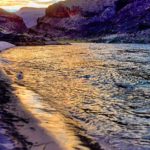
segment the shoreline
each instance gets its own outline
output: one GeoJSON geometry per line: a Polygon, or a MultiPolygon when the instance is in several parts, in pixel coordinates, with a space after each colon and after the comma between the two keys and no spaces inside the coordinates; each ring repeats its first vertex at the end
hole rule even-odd
{"type": "MultiPolygon", "coordinates": [[[[7,139],[10,139],[10,143],[13,145],[13,149],[20,150],[35,150],[39,149],[40,150],[44,149],[49,150],[63,150],[57,142],[51,135],[46,133],[45,129],[41,128],[39,124],[38,120],[35,119],[23,106],[18,98],[14,95],[12,91],[16,90],[15,89],[11,87],[11,82],[6,76],[3,71],[0,71],[0,79],[1,83],[0,86],[3,91],[1,90],[0,91],[2,93],[1,98],[0,96],[1,103],[0,101],[1,115],[1,119],[0,123],[3,123],[4,125],[0,127],[5,130],[6,134],[3,135],[9,138],[7,139]],[[3,94],[2,92],[7,91],[3,94]],[[4,101],[1,100],[5,99],[4,100],[4,101]]],[[[7,141],[5,145],[7,148],[7,141]]],[[[2,138],[1,135],[0,133],[0,138],[2,138]]]]}
{"type": "MultiPolygon", "coordinates": [[[[7,97],[5,94],[0,97],[6,101],[4,103],[0,102],[0,114],[1,112],[0,129],[4,127],[7,133],[3,136],[7,136],[12,144],[14,150],[64,150],[59,145],[54,138],[49,136],[45,131],[45,129],[39,126],[38,125],[38,120],[35,119],[30,112],[27,111],[21,103],[19,99],[13,93],[14,90],[11,86],[11,82],[4,73],[0,69],[0,83],[1,81],[0,87],[5,87],[7,97]],[[3,123],[3,126],[1,126],[1,123],[3,123]]],[[[101,149],[97,143],[94,143],[90,144],[91,140],[90,138],[86,138],[83,136],[79,135],[80,140],[85,144],[85,146],[99,150],[101,149]]],[[[2,140],[1,135],[0,133],[0,137],[2,140]]]]}
{"type": "MultiPolygon", "coordinates": [[[[9,142],[13,145],[13,148],[17,148],[22,149],[21,148],[26,150],[27,149],[27,145],[25,144],[29,143],[25,140],[25,137],[20,140],[20,136],[16,130],[16,128],[14,126],[14,122],[20,121],[22,122],[26,122],[25,119],[15,116],[12,112],[10,113],[8,109],[10,109],[10,105],[12,104],[12,95],[11,90],[12,92],[12,87],[10,86],[11,82],[4,74],[2,70],[0,70],[0,89],[1,95],[0,100],[1,100],[0,104],[1,114],[1,119],[0,121],[2,125],[0,127],[5,131],[4,133],[0,135],[0,136],[2,139],[4,135],[5,136],[9,138],[9,142]],[[11,129],[13,128],[14,130],[11,129]],[[15,140],[12,139],[14,138],[15,140]],[[16,143],[18,144],[15,144],[16,143]]],[[[8,147],[6,144],[4,148],[8,147]]],[[[4,138],[3,140],[5,140],[4,138]]]]}
{"type": "MultiPolygon", "coordinates": [[[[18,85],[16,87],[12,86],[12,82],[7,76],[1,68],[0,71],[0,87],[4,86],[6,91],[8,91],[7,94],[9,98],[10,99],[6,99],[5,95],[2,95],[5,100],[7,100],[2,104],[0,101],[0,112],[3,112],[0,122],[1,123],[2,122],[4,123],[4,127],[6,131],[8,133],[3,136],[7,136],[14,147],[13,146],[13,150],[61,150],[65,150],[65,147],[61,147],[62,143],[59,143],[59,142],[56,138],[52,136],[50,132],[47,132],[44,127],[40,126],[41,123],[31,113],[28,109],[27,111],[28,106],[25,104],[29,102],[28,101],[24,103],[21,103],[26,99],[21,100],[19,97],[14,94],[17,89],[15,89],[18,85]]],[[[76,136],[81,140],[81,143],[78,143],[88,148],[84,150],[105,150],[95,141],[94,141],[90,138],[76,132],[76,136]]],[[[0,124],[0,128],[3,128],[3,126],[0,124]]],[[[73,124],[74,128],[78,128],[73,124]]],[[[0,133],[0,137],[1,139],[1,135],[0,133]]]]}
{"type": "MultiPolygon", "coordinates": [[[[3,135],[10,139],[10,144],[11,142],[13,146],[13,150],[65,150],[65,148],[61,147],[56,139],[41,126],[40,125],[39,120],[38,120],[33,116],[32,116],[31,112],[26,109],[23,103],[19,100],[18,96],[14,95],[13,91],[17,91],[11,86],[12,84],[8,77],[6,76],[2,70],[0,70],[0,86],[1,88],[4,84],[5,90],[7,91],[6,95],[8,96],[2,95],[2,96],[5,100],[4,104],[0,102],[0,118],[1,116],[0,124],[0,128],[5,129],[6,134],[3,135]],[[1,123],[3,123],[3,126],[1,126],[1,123]]],[[[94,141],[89,137],[87,137],[77,132],[76,135],[81,141],[83,145],[84,146],[88,148],[85,150],[105,150],[95,141],[94,141]]],[[[0,139],[2,139],[1,136],[1,132],[0,135],[0,139]]],[[[76,129],[79,127],[75,127],[76,129]]]]}
{"type": "MultiPolygon", "coordinates": [[[[5,82],[9,81],[8,86],[5,87],[9,90],[10,100],[6,102],[5,106],[7,108],[3,116],[7,118],[7,113],[8,115],[15,119],[12,119],[11,121],[10,117],[7,119],[6,125],[8,125],[8,129],[7,132],[9,132],[9,135],[12,140],[17,139],[15,147],[18,150],[18,146],[21,146],[20,150],[43,150],[41,149],[50,150],[66,150],[65,146],[61,142],[59,139],[61,134],[56,137],[57,135],[52,136],[51,132],[52,128],[50,131],[45,128],[41,126],[40,120],[29,109],[28,105],[25,105],[30,101],[28,100],[24,105],[25,97],[23,101],[21,101],[22,97],[21,99],[16,93],[17,89],[16,88],[17,86],[20,87],[27,88],[18,83],[16,87],[12,85],[14,85],[14,81],[12,80],[11,82],[11,75],[7,69],[2,65],[0,69],[0,79],[3,75],[3,79],[1,83],[5,83],[5,82]],[[45,142],[48,138],[51,142],[45,142]],[[8,124],[9,119],[12,124],[8,124]],[[46,148],[48,144],[49,148],[46,148]],[[35,139],[35,134],[36,134],[36,138],[35,139]],[[12,132],[12,128],[14,129],[12,132]],[[36,148],[41,147],[38,149],[36,148]],[[33,133],[30,132],[35,132],[33,133]]],[[[73,144],[78,144],[82,146],[87,150],[103,150],[101,146],[94,140],[87,136],[82,134],[79,134],[78,131],[75,131],[73,136],[75,136],[73,139],[75,140],[73,144]]],[[[76,125],[73,124],[72,127],[75,129],[77,129],[76,125]]],[[[59,121],[62,121],[63,118],[60,118],[59,121]]],[[[70,135],[72,131],[70,129],[70,135]]],[[[5,105],[1,106],[4,107],[4,106],[5,105]]]]}

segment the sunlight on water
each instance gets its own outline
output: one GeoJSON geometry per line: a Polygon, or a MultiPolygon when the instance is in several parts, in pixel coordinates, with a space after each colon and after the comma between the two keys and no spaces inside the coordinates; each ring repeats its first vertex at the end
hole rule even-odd
{"type": "MultiPolygon", "coordinates": [[[[40,106],[44,106],[48,110],[52,108],[55,110],[56,114],[62,114],[57,118],[56,122],[60,122],[64,123],[62,117],[71,119],[75,121],[77,125],[82,130],[76,131],[80,134],[81,133],[85,135],[90,136],[106,149],[125,150],[150,150],[150,69],[150,45],[128,44],[130,45],[122,44],[74,44],[70,46],[55,46],[33,47],[18,47],[1,55],[13,63],[7,66],[5,71],[10,70],[10,74],[15,80],[16,72],[23,71],[24,75],[24,79],[21,84],[24,84],[27,88],[32,90],[39,94],[42,97],[40,106]]],[[[56,123],[52,119],[47,127],[48,128],[54,127],[66,130],[67,122],[61,126],[55,126],[56,123]]],[[[75,132],[64,136],[67,137],[73,135],[73,141],[78,141],[75,137],[75,132]]],[[[54,135],[58,135],[57,130],[52,131],[54,135]]],[[[34,114],[39,115],[39,111],[34,114]]],[[[78,142],[74,144],[81,145],[78,142]]],[[[50,116],[49,112],[45,111],[50,116]]],[[[61,140],[60,143],[65,141],[61,140]]]]}
{"type": "Polygon", "coordinates": [[[50,133],[58,142],[62,148],[62,149],[67,150],[73,150],[78,144],[78,149],[79,147],[84,150],[88,150],[89,149],[79,145],[83,144],[80,141],[74,133],[73,129],[69,128],[65,122],[65,118],[58,112],[53,108],[46,104],[41,102],[42,98],[37,94],[25,88],[20,86],[14,85],[13,87],[17,88],[16,93],[17,96],[21,99],[21,103],[25,106],[28,111],[31,112],[34,117],[40,121],[39,123],[40,127],[41,127],[47,130],[47,133],[50,133]]]}

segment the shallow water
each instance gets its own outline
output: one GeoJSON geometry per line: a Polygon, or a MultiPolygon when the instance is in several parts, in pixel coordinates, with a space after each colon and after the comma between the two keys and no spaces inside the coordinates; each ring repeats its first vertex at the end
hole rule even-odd
{"type": "MultiPolygon", "coordinates": [[[[12,61],[12,64],[7,65],[6,70],[14,79],[16,81],[15,77],[17,72],[23,71],[24,75],[24,79],[21,84],[24,84],[27,88],[32,90],[39,94],[42,98],[41,102],[54,109],[66,118],[69,118],[69,120],[62,119],[66,124],[78,126],[78,130],[74,129],[75,135],[80,134],[91,137],[99,143],[104,149],[119,150],[150,150],[150,45],[130,44],[90,44],[74,44],[71,46],[56,46],[34,47],[21,47],[15,48],[2,54],[2,57],[12,61]],[[69,122],[70,119],[76,123],[69,122]]],[[[73,145],[79,149],[84,149],[83,147],[73,145]]],[[[46,113],[51,111],[46,109],[46,113]]],[[[81,144],[80,142],[76,142],[77,144],[81,144]]],[[[66,138],[66,143],[69,142],[66,138]]]]}

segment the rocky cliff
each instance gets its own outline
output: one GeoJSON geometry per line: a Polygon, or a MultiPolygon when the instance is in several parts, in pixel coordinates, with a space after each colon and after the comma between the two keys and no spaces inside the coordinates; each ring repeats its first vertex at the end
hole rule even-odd
{"type": "Polygon", "coordinates": [[[138,32],[143,32],[150,28],[150,0],[96,0],[90,1],[92,0],[65,0],[67,1],[60,2],[50,6],[46,10],[46,15],[38,20],[38,23],[36,27],[31,29],[31,32],[34,33],[44,34],[46,36],[56,38],[87,38],[94,38],[102,35],[117,34],[134,34],[138,32]]]}
{"type": "Polygon", "coordinates": [[[12,13],[7,12],[2,9],[0,9],[0,31],[4,32],[15,33],[21,33],[27,31],[26,25],[24,23],[22,18],[12,13]]]}
{"type": "Polygon", "coordinates": [[[15,14],[7,12],[2,9],[0,9],[0,41],[4,41],[17,45],[37,45],[54,44],[58,44],[58,43],[42,36],[33,35],[29,33],[28,34],[28,30],[22,18],[18,16],[15,14]]]}
{"type": "MultiPolygon", "coordinates": [[[[68,37],[72,38],[76,37],[80,37],[84,36],[87,32],[88,25],[91,24],[90,26],[93,27],[92,23],[98,23],[102,20],[105,21],[112,18],[115,14],[115,8],[114,4],[115,0],[114,1],[110,0],[92,0],[94,1],[88,0],[77,0],[79,1],[73,0],[69,0],[57,3],[50,6],[46,9],[46,15],[38,20],[38,23],[36,27],[31,29],[31,32],[34,33],[45,34],[45,36],[49,36],[54,38],[61,37],[63,38],[68,37]]],[[[94,29],[89,29],[89,31],[92,31],[94,29]]]]}
{"type": "Polygon", "coordinates": [[[0,9],[0,41],[5,41],[9,42],[13,44],[16,44],[18,41],[22,41],[22,39],[18,38],[21,36],[19,35],[23,35],[26,32],[28,31],[26,26],[22,18],[12,13],[7,12],[2,9],[0,9]]]}
{"type": "Polygon", "coordinates": [[[150,0],[128,0],[129,2],[122,8],[118,11],[115,17],[112,21],[113,21],[115,25],[114,29],[115,29],[119,32],[132,32],[130,33],[136,32],[142,30],[149,29],[150,27],[150,0]]]}

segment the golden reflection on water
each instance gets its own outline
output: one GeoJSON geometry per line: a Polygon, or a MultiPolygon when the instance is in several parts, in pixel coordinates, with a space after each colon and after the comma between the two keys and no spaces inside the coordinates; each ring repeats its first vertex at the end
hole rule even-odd
{"type": "Polygon", "coordinates": [[[15,85],[14,86],[16,89],[17,87],[16,94],[19,98],[20,98],[21,102],[29,112],[31,112],[34,117],[38,119],[39,122],[38,125],[43,128],[46,129],[47,133],[54,137],[59,144],[62,149],[67,150],[72,150],[76,147],[77,147],[83,150],[88,150],[88,148],[80,145],[82,144],[80,141],[75,135],[74,131],[69,126],[65,124],[65,119],[63,115],[62,115],[53,108],[50,108],[50,106],[46,104],[41,102],[42,97],[41,99],[38,95],[31,91],[26,89],[27,88],[15,85]]]}
{"type": "Polygon", "coordinates": [[[5,57],[14,62],[10,68],[15,74],[20,71],[23,71],[24,75],[24,84],[40,94],[40,95],[44,97],[44,100],[48,100],[48,102],[60,104],[66,107],[71,107],[77,103],[79,103],[83,100],[83,96],[93,95],[93,96],[97,95],[97,91],[93,87],[89,85],[87,80],[83,78],[76,78],[80,74],[79,69],[84,68],[90,68],[90,65],[94,65],[94,62],[87,60],[88,56],[90,60],[90,58],[87,49],[76,46],[51,46],[47,47],[24,47],[16,48],[11,51],[4,53],[5,57]]]}
{"type": "MultiPolygon", "coordinates": [[[[84,150],[88,149],[82,146],[81,145],[80,140],[76,137],[74,131],[68,128],[65,122],[67,122],[60,112],[64,115],[68,115],[67,110],[75,108],[82,104],[82,101],[89,97],[92,98],[96,98],[99,93],[93,86],[91,86],[85,78],[80,78],[79,76],[80,74],[84,75],[83,72],[84,68],[88,68],[90,72],[91,65],[98,66],[100,69],[104,64],[99,62],[94,61],[90,61],[91,55],[88,51],[86,46],[71,45],[73,46],[63,46],[29,47],[21,47],[15,48],[2,54],[5,58],[11,60],[13,63],[5,69],[10,71],[15,82],[16,82],[16,75],[18,71],[23,71],[24,76],[24,80],[20,83],[25,85],[25,86],[39,94],[42,98],[40,104],[40,109],[37,110],[42,110],[42,103],[45,104],[43,109],[48,109],[53,106],[57,111],[52,111],[51,115],[51,110],[47,112],[45,111],[38,112],[32,107],[39,108],[39,103],[35,102],[35,106],[31,104],[34,101],[24,100],[24,104],[34,115],[37,118],[41,121],[40,125],[45,128],[53,134],[60,143],[64,146],[66,150],[71,150],[77,147],[84,150]],[[49,108],[47,105],[48,102],[49,108]]],[[[18,95],[23,99],[23,93],[18,95]]],[[[96,106],[93,106],[93,110],[97,110],[96,106]]],[[[26,94],[25,98],[31,94],[26,94]]],[[[78,126],[82,126],[79,123],[78,126]]]]}
{"type": "MultiPolygon", "coordinates": [[[[78,148],[81,146],[80,141],[75,135],[79,133],[85,135],[90,135],[105,149],[122,149],[127,150],[140,149],[145,150],[149,149],[150,141],[148,133],[150,125],[149,117],[150,103],[150,90],[149,73],[150,67],[149,63],[150,49],[149,45],[127,44],[76,44],[65,46],[26,47],[18,47],[4,53],[1,56],[9,60],[12,60],[12,64],[5,65],[5,70],[14,80],[16,83],[16,73],[23,70],[24,76],[24,80],[20,82],[28,89],[37,93],[42,97],[40,104],[47,105],[40,109],[40,113],[44,113],[46,118],[37,116],[39,111],[34,114],[40,119],[44,118],[45,121],[47,117],[51,118],[52,113],[54,119],[49,120],[51,126],[56,127],[53,131],[49,130],[58,137],[65,134],[65,144],[64,139],[58,138],[59,143],[66,146],[69,150],[75,147],[79,149],[85,149],[83,148],[78,148]],[[50,109],[52,108],[56,109],[55,111],[50,109]],[[69,118],[73,119],[72,123],[69,118]],[[71,138],[73,142],[69,142],[71,138]],[[59,136],[56,135],[60,132],[59,136]],[[81,127],[80,129],[75,127],[81,127]]],[[[43,127],[49,128],[47,125],[42,123],[43,127]]]]}
{"type": "Polygon", "coordinates": [[[150,142],[149,137],[149,131],[150,121],[149,112],[150,96],[149,92],[150,88],[149,78],[150,70],[149,60],[150,56],[149,45],[127,44],[87,44],[77,44],[65,46],[21,47],[15,48],[2,54],[1,56],[13,62],[5,65],[5,70],[14,80],[16,83],[16,73],[23,70],[24,75],[24,79],[20,84],[24,85],[28,89],[37,93],[41,96],[40,103],[34,102],[40,109],[33,111],[31,108],[33,114],[40,119],[41,125],[52,133],[56,138],[65,148],[69,150],[77,148],[82,150],[84,149],[80,141],[76,135],[79,133],[81,135],[91,135],[94,140],[95,137],[97,142],[105,149],[120,149],[127,150],[140,149],[145,150],[149,149],[150,142]],[[44,123],[44,120],[48,120],[49,124],[44,123]],[[44,105],[44,109],[40,107],[44,105]]]}

